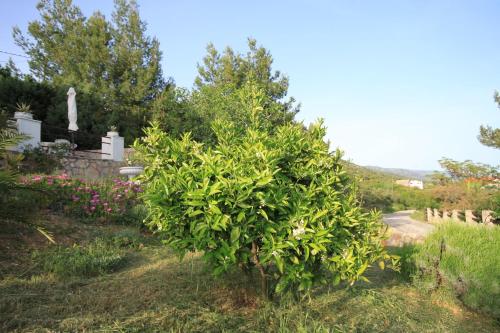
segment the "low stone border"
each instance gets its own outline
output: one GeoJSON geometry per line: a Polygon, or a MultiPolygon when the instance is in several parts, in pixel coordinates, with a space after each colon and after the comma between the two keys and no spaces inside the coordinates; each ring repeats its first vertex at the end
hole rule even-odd
{"type": "Polygon", "coordinates": [[[475,216],[472,210],[450,210],[452,211],[444,210],[440,211],[437,209],[426,208],[426,218],[427,222],[434,223],[438,223],[443,221],[448,220],[459,222],[474,223],[482,223],[489,226],[494,226],[496,222],[493,215],[493,211],[489,210],[485,210],[481,211],[481,218],[475,216]]]}

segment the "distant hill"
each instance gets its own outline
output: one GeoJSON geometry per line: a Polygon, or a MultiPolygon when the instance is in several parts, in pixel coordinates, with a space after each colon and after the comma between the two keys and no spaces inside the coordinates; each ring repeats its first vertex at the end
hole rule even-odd
{"type": "Polygon", "coordinates": [[[404,179],[411,179],[424,180],[426,176],[427,176],[433,173],[435,171],[427,170],[416,170],[396,168],[386,168],[374,166],[365,166],[363,167],[371,170],[385,173],[400,177],[404,179]]]}

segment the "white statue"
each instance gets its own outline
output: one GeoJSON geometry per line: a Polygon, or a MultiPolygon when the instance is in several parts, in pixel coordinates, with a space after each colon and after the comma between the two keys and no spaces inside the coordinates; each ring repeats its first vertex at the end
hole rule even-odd
{"type": "Polygon", "coordinates": [[[78,130],[77,121],[77,114],[76,97],[76,93],[73,87],[70,87],[67,93],[68,97],[68,113],[69,125],[68,129],[71,131],[76,131],[78,130]]]}

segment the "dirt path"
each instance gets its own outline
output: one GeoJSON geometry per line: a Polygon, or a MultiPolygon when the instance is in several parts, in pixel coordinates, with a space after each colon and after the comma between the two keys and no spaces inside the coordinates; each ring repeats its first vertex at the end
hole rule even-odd
{"type": "Polygon", "coordinates": [[[409,210],[388,214],[383,214],[383,220],[390,228],[390,236],[386,243],[390,246],[400,246],[406,243],[418,243],[424,240],[427,235],[434,229],[433,225],[418,221],[411,218],[410,216],[413,212],[413,210],[409,210]]]}

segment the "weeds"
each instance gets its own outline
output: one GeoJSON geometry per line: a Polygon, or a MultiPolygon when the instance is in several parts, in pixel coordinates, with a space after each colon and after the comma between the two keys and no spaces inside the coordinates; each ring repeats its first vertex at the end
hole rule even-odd
{"type": "Polygon", "coordinates": [[[69,248],[59,247],[52,248],[42,252],[38,251],[33,253],[33,258],[40,266],[44,271],[52,273],[62,277],[76,276],[79,277],[88,277],[100,275],[114,271],[123,265],[125,261],[124,252],[116,246],[112,245],[102,239],[98,239],[86,246],[75,245],[69,248]]]}
{"type": "Polygon", "coordinates": [[[437,230],[429,236],[423,244],[419,246],[414,256],[415,263],[418,271],[414,282],[421,288],[433,290],[443,284],[454,292],[465,305],[492,315],[500,320],[500,256],[500,227],[489,228],[479,224],[475,225],[467,225],[463,223],[449,223],[438,226],[437,230]]]}

